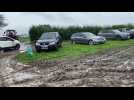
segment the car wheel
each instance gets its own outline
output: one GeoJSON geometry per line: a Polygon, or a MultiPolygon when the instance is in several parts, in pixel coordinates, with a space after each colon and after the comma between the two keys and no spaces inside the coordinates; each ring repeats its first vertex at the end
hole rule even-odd
{"type": "Polygon", "coordinates": [[[55,48],[56,52],[58,49],[58,45],[56,45],[55,48]]]}
{"type": "Polygon", "coordinates": [[[88,42],[89,45],[94,45],[94,41],[93,40],[89,40],[89,44],[88,42]]]}
{"type": "Polygon", "coordinates": [[[15,50],[19,50],[20,48],[20,44],[18,44],[15,46],[15,50]]]}

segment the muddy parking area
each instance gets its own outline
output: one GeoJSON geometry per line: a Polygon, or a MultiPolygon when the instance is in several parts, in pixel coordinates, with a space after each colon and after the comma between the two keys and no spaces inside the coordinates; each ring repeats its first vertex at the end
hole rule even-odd
{"type": "Polygon", "coordinates": [[[47,61],[33,62],[33,63],[29,65],[25,65],[21,63],[16,61],[14,57],[17,52],[10,52],[5,56],[1,56],[0,61],[0,86],[5,87],[60,87],[95,87],[107,87],[105,86],[112,87],[130,87],[134,86],[134,46],[131,46],[127,48],[119,48],[115,50],[110,50],[102,54],[97,54],[92,56],[88,56],[75,60],[54,61],[47,61]]]}

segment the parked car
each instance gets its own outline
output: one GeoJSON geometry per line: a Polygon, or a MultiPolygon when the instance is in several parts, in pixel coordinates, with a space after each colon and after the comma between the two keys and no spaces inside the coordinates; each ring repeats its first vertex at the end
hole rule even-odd
{"type": "Polygon", "coordinates": [[[38,39],[35,45],[36,51],[39,52],[42,50],[49,50],[52,49],[50,50],[54,49],[57,50],[59,46],[60,48],[62,45],[62,39],[59,33],[57,32],[45,32],[47,33],[43,33],[41,37],[40,36],[39,41],[38,39]]]}
{"type": "Polygon", "coordinates": [[[83,43],[93,45],[94,44],[105,43],[106,40],[105,37],[100,36],[96,36],[95,34],[88,32],[80,32],[78,33],[74,33],[71,37],[72,44],[73,43],[83,43]]]}
{"type": "Polygon", "coordinates": [[[0,39],[0,50],[4,50],[11,49],[18,50],[20,47],[20,42],[19,41],[9,37],[5,36],[1,36],[0,39]]]}
{"type": "Polygon", "coordinates": [[[132,30],[129,30],[126,32],[130,33],[130,38],[134,38],[134,29],[130,29],[132,30]]]}
{"type": "Polygon", "coordinates": [[[98,33],[99,36],[103,36],[107,38],[105,39],[122,39],[120,40],[130,39],[130,34],[126,32],[121,32],[118,30],[104,30],[98,33]]]}

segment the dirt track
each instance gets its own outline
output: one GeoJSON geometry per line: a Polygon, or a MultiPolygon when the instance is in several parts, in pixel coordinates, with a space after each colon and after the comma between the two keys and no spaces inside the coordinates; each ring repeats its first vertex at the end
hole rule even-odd
{"type": "Polygon", "coordinates": [[[87,57],[72,61],[71,60],[67,61],[51,62],[43,62],[45,61],[40,62],[36,62],[31,65],[26,65],[19,63],[17,63],[14,59],[13,61],[14,55],[15,53],[8,54],[8,56],[0,58],[0,82],[1,86],[8,87],[24,87],[22,86],[30,87],[28,86],[42,87],[46,86],[51,87],[60,87],[58,86],[72,87],[79,86],[84,87],[88,86],[90,87],[94,86],[99,87],[103,87],[107,86],[109,87],[118,86],[123,87],[127,86],[129,87],[134,86],[134,46],[129,46],[131,47],[126,48],[111,50],[102,54],[98,54],[93,56],[87,56],[87,57]]]}

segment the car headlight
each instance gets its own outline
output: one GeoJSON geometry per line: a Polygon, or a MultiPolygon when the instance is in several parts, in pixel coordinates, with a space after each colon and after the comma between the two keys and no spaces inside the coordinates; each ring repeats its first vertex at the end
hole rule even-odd
{"type": "Polygon", "coordinates": [[[50,42],[50,45],[55,45],[57,43],[55,42],[50,42]]]}
{"type": "Polygon", "coordinates": [[[36,42],[36,45],[40,45],[40,43],[36,42]]]}

